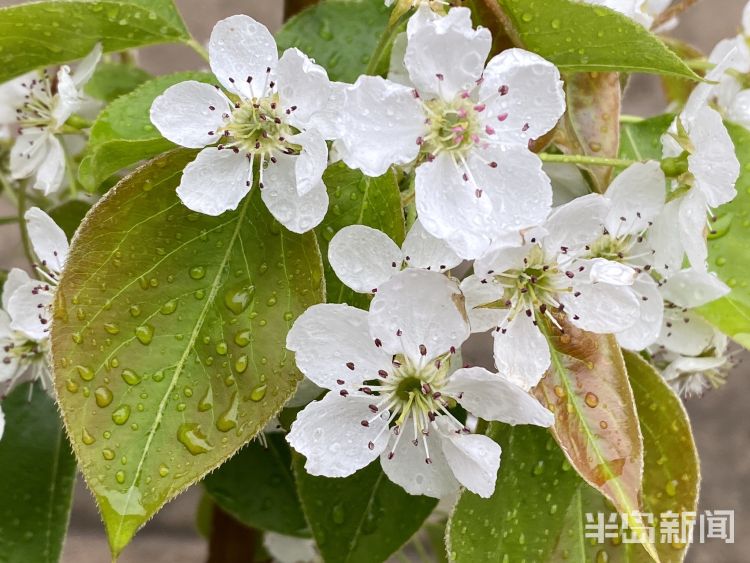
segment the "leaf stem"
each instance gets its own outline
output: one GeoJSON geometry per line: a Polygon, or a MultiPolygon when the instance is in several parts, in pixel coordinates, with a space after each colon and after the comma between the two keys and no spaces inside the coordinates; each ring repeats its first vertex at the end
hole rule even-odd
{"type": "Polygon", "coordinates": [[[621,168],[625,168],[640,161],[625,159],[621,159],[597,157],[584,155],[570,155],[539,153],[538,156],[545,162],[598,165],[603,166],[609,166],[621,168]]]}
{"type": "Polygon", "coordinates": [[[193,49],[204,61],[209,62],[209,57],[207,52],[205,48],[193,37],[186,41],[186,45],[193,49]]]}
{"type": "Polygon", "coordinates": [[[620,123],[626,123],[635,124],[640,123],[645,120],[645,119],[639,116],[623,114],[621,114],[620,117],[620,123]]]}
{"type": "Polygon", "coordinates": [[[401,28],[401,23],[410,12],[406,12],[401,18],[389,25],[381,36],[380,40],[372,55],[365,71],[365,75],[376,75],[385,55],[392,44],[401,28]]]}

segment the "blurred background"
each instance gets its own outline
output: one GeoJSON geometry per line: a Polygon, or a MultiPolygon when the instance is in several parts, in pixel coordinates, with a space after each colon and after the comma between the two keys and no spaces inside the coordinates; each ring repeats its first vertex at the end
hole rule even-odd
{"type": "MultiPolygon", "coordinates": [[[[735,543],[727,544],[720,540],[711,540],[703,545],[694,545],[686,558],[689,563],[745,563],[750,561],[750,424],[746,402],[750,396],[750,364],[737,354],[738,364],[725,386],[700,398],[687,401],[686,406],[691,418],[700,455],[703,474],[699,510],[735,510],[735,543]]],[[[120,558],[120,563],[161,562],[201,563],[206,560],[207,550],[205,542],[196,532],[194,518],[200,495],[200,489],[192,489],[165,507],[136,537],[120,558]]],[[[681,17],[679,27],[669,34],[689,42],[708,53],[720,39],[735,35],[741,26],[740,17],[746,0],[702,0],[681,17]]],[[[230,15],[245,13],[264,23],[274,32],[282,23],[283,0],[175,0],[194,36],[203,42],[207,41],[215,21],[230,15]]],[[[106,538],[91,496],[79,480],[72,513],[70,532],[63,554],[63,563],[97,563],[110,561],[106,538]]],[[[157,74],[204,67],[204,63],[190,49],[180,46],[158,46],[141,50],[140,62],[145,69],[157,74]]],[[[658,80],[639,76],[632,80],[626,95],[624,112],[645,117],[665,111],[658,80]]],[[[22,262],[18,237],[14,227],[0,227],[0,263],[5,269],[22,262]]],[[[465,352],[466,361],[477,364],[488,362],[477,354],[487,346],[475,345],[465,352]]],[[[0,0],[0,6],[23,3],[16,0],[0,0]]]]}

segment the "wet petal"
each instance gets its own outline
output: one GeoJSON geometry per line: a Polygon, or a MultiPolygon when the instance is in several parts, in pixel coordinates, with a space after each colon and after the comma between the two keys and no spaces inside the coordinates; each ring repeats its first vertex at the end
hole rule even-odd
{"type": "Polygon", "coordinates": [[[328,256],[331,266],[339,279],[346,285],[357,292],[364,293],[374,292],[383,283],[389,279],[397,272],[401,270],[402,256],[401,250],[384,232],[362,225],[351,225],[342,229],[334,236],[329,245],[328,256]]]}
{"type": "Polygon", "coordinates": [[[25,214],[29,237],[37,257],[45,268],[54,273],[61,272],[67,258],[68,250],[68,242],[67,237],[63,231],[48,214],[36,207],[32,207],[25,214]]]}
{"type": "Polygon", "coordinates": [[[227,211],[236,209],[240,202],[248,193],[252,184],[252,168],[251,163],[244,154],[237,154],[228,149],[222,151],[211,146],[201,151],[193,162],[189,163],[184,170],[180,185],[177,189],[177,194],[185,206],[194,211],[208,215],[217,216],[227,211]]]}
{"type": "Polygon", "coordinates": [[[439,433],[443,453],[450,468],[457,480],[467,489],[483,498],[489,498],[494,492],[496,479],[500,464],[501,447],[488,436],[471,434],[458,434],[450,431],[445,433],[439,433]]]}
{"type": "Polygon", "coordinates": [[[496,308],[496,304],[504,296],[504,288],[492,280],[488,280],[478,275],[471,275],[463,280],[460,287],[465,299],[467,312],[469,319],[472,333],[485,332],[496,327],[507,312],[503,309],[496,308]],[[495,304],[493,308],[484,307],[491,304],[495,304]]]}
{"type": "Polygon", "coordinates": [[[220,21],[213,27],[208,47],[211,70],[226,89],[247,99],[263,97],[269,82],[269,72],[275,68],[278,61],[278,53],[275,40],[266,27],[249,16],[243,15],[235,15],[220,21]]]}
{"type": "MultiPolygon", "coordinates": [[[[261,193],[262,198],[268,209],[278,221],[291,231],[297,233],[307,232],[319,224],[323,219],[328,209],[329,199],[325,185],[320,180],[303,195],[299,195],[300,178],[297,174],[298,166],[297,162],[300,156],[293,156],[278,154],[276,163],[271,163],[263,173],[262,179],[263,187],[261,193]]],[[[303,164],[301,168],[306,169],[303,164]]]]}
{"type": "Polygon", "coordinates": [[[10,163],[10,171],[14,179],[21,179],[28,178],[39,170],[44,163],[50,150],[51,144],[51,135],[47,130],[31,129],[22,129],[21,133],[17,138],[11,150],[10,163]]]}
{"type": "Polygon", "coordinates": [[[49,195],[59,190],[62,185],[65,178],[66,164],[66,158],[64,149],[60,141],[54,136],[51,135],[47,137],[47,148],[46,157],[38,169],[33,187],[44,192],[45,195],[49,195]]]}
{"type": "Polygon", "coordinates": [[[387,445],[388,435],[386,431],[381,432],[387,424],[387,412],[383,412],[381,416],[374,418],[368,407],[372,400],[366,397],[342,397],[334,393],[330,393],[321,400],[311,403],[299,413],[286,439],[294,449],[306,457],[305,469],[309,474],[331,477],[345,477],[368,465],[379,455],[387,445]],[[362,425],[363,420],[369,421],[367,426],[362,425]]]}
{"type": "Polygon", "coordinates": [[[211,85],[195,81],[185,81],[172,86],[154,100],[150,110],[150,120],[165,138],[181,146],[192,148],[200,148],[218,141],[220,137],[220,130],[224,122],[223,115],[230,111],[230,101],[220,90],[211,85]]]}
{"type": "Polygon", "coordinates": [[[343,160],[349,167],[359,169],[368,176],[376,177],[385,173],[391,165],[402,165],[410,163],[415,159],[419,151],[418,138],[425,132],[424,115],[420,104],[414,97],[413,90],[402,85],[387,81],[379,77],[362,76],[347,90],[342,112],[342,129],[339,150],[343,160]]]}
{"type": "Polygon", "coordinates": [[[639,319],[629,328],[616,333],[618,343],[624,348],[635,351],[641,351],[654,343],[658,337],[661,330],[664,308],[664,303],[656,283],[650,275],[643,274],[637,278],[632,287],[634,294],[639,301],[639,319]]]}
{"type": "MultiPolygon", "coordinates": [[[[693,188],[685,196],[680,199],[678,220],[679,230],[679,238],[690,263],[693,268],[703,271],[707,269],[707,262],[708,251],[706,238],[707,224],[707,204],[703,192],[693,188]]],[[[674,225],[672,225],[672,235],[674,238],[674,225]]]]}
{"type": "Polygon", "coordinates": [[[459,265],[463,261],[444,241],[433,236],[425,230],[418,219],[412,227],[407,235],[403,245],[403,258],[410,267],[432,270],[442,272],[449,270],[459,265]]]}
{"type": "Polygon", "coordinates": [[[328,164],[328,150],[326,142],[320,134],[314,130],[308,130],[290,138],[290,141],[301,146],[302,149],[295,163],[295,172],[297,180],[296,188],[299,195],[303,196],[319,185],[322,181],[323,174],[328,164]]]}
{"type": "Polygon", "coordinates": [[[287,348],[295,353],[296,365],[313,383],[336,392],[343,389],[356,390],[365,381],[381,377],[378,372],[391,369],[391,356],[379,348],[370,335],[367,312],[347,305],[329,304],[319,304],[311,307],[297,319],[288,334],[286,344],[287,348]]]}
{"type": "Polygon", "coordinates": [[[565,110],[565,96],[557,67],[540,56],[522,49],[507,49],[491,59],[484,73],[478,96],[487,106],[485,116],[486,124],[497,132],[497,137],[504,144],[518,144],[526,148],[529,140],[538,138],[554,128],[565,110]]]}
{"type": "Polygon", "coordinates": [[[10,298],[17,289],[26,284],[32,281],[28,274],[24,271],[18,268],[12,268],[10,271],[6,280],[2,287],[2,309],[7,311],[10,298]]]}
{"type": "Polygon", "coordinates": [[[731,289],[713,273],[689,268],[681,271],[662,281],[660,288],[661,294],[664,299],[671,302],[679,307],[690,308],[695,308],[720,298],[730,293],[731,289]]]}
{"type": "Polygon", "coordinates": [[[650,225],[664,208],[666,193],[666,178],[658,162],[652,161],[645,163],[637,163],[630,166],[613,180],[604,196],[612,203],[604,225],[609,233],[616,237],[639,234],[650,225]]]}
{"type": "Polygon", "coordinates": [[[670,308],[665,311],[662,328],[656,343],[671,351],[686,355],[695,356],[700,355],[708,349],[714,340],[716,330],[696,313],[679,309],[670,308]]]}
{"type": "Polygon", "coordinates": [[[41,341],[47,339],[51,324],[51,307],[53,300],[53,295],[48,284],[35,280],[31,280],[16,290],[9,298],[7,311],[11,318],[11,328],[24,334],[34,341],[41,341]]]}
{"type": "Polygon", "coordinates": [[[603,283],[591,283],[574,281],[573,286],[574,292],[562,294],[559,299],[564,306],[572,323],[583,330],[601,334],[616,333],[633,326],[640,317],[640,303],[630,287],[624,286],[616,286],[603,283]]]}
{"type": "Polygon", "coordinates": [[[501,324],[501,330],[493,332],[494,340],[494,360],[499,373],[504,377],[524,390],[530,389],[536,385],[549,367],[551,360],[548,342],[536,325],[533,318],[528,316],[525,312],[520,312],[506,325],[501,324]]]}
{"type": "Polygon", "coordinates": [[[482,419],[498,421],[514,425],[519,424],[530,424],[547,427],[554,423],[554,415],[526,391],[500,374],[494,374],[480,367],[458,369],[450,378],[444,390],[444,394],[454,397],[467,411],[482,419]]]}
{"type": "Polygon", "coordinates": [[[416,363],[448,353],[453,347],[456,351],[469,336],[469,327],[462,295],[456,283],[446,276],[438,273],[415,269],[407,269],[396,274],[389,280],[380,286],[370,306],[369,321],[371,336],[381,341],[384,349],[393,354],[404,353],[416,363]]]}
{"type": "Polygon", "coordinates": [[[544,250],[553,255],[563,252],[573,254],[601,236],[603,232],[603,224],[609,210],[609,202],[602,196],[598,194],[590,194],[574,200],[555,209],[550,216],[544,226],[548,233],[543,242],[544,250]]]}

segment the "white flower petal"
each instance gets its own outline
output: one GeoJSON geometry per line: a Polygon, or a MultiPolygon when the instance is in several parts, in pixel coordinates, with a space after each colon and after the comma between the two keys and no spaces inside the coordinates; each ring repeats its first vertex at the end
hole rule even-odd
{"type": "Polygon", "coordinates": [[[494,360],[499,374],[526,391],[536,385],[549,367],[551,362],[549,347],[547,340],[535,324],[533,318],[528,316],[523,312],[519,312],[512,320],[499,331],[493,332],[494,340],[494,360]]]}
{"type": "Polygon", "coordinates": [[[432,270],[443,272],[459,265],[463,261],[444,241],[433,236],[425,230],[420,221],[417,219],[407,235],[402,248],[403,252],[403,258],[410,267],[432,270]]]}
{"type": "Polygon", "coordinates": [[[302,157],[278,154],[276,163],[270,163],[263,173],[262,179],[263,185],[261,196],[268,209],[277,220],[292,232],[299,233],[307,232],[317,226],[323,219],[328,209],[329,199],[325,185],[320,181],[300,197],[297,186],[301,183],[297,173],[297,160],[302,157]]]}
{"type": "Polygon", "coordinates": [[[310,403],[299,413],[287,436],[287,440],[294,449],[306,457],[305,469],[309,474],[331,477],[345,477],[368,465],[381,453],[388,443],[388,433],[382,430],[387,424],[387,411],[374,418],[368,407],[372,400],[366,397],[342,397],[335,393],[330,393],[321,400],[310,403]],[[362,424],[362,420],[369,421],[368,427],[362,424]]]}
{"type": "Polygon", "coordinates": [[[295,322],[288,334],[286,344],[287,348],[295,353],[296,364],[300,371],[315,384],[336,392],[342,389],[355,390],[361,387],[363,381],[378,378],[378,371],[391,369],[391,355],[378,348],[369,333],[368,312],[347,305],[329,304],[319,304],[308,308],[295,322]],[[341,385],[338,381],[345,381],[341,385]]]}
{"type": "Polygon", "coordinates": [[[357,292],[364,293],[374,292],[380,285],[389,279],[397,272],[401,270],[402,255],[401,250],[385,233],[367,226],[359,225],[351,225],[340,230],[330,242],[328,252],[329,261],[338,278],[346,285],[357,292]]]}
{"type": "Polygon", "coordinates": [[[543,172],[541,159],[525,147],[507,146],[478,151],[469,158],[469,167],[484,197],[489,197],[492,204],[493,235],[501,235],[508,232],[517,232],[543,223],[549,214],[552,206],[552,192],[550,178],[543,172]]]}
{"type": "Polygon", "coordinates": [[[646,233],[647,247],[653,250],[653,257],[647,260],[660,275],[667,276],[681,268],[685,252],[680,236],[675,236],[675,225],[679,225],[680,200],[672,200],[666,204],[662,212],[655,220],[653,224],[646,233]]]}
{"type": "Polygon", "coordinates": [[[443,452],[440,438],[431,433],[428,437],[421,434],[413,438],[411,430],[411,420],[407,419],[403,426],[401,440],[392,430],[388,446],[381,455],[381,464],[385,473],[391,481],[399,485],[411,495],[422,495],[441,498],[458,491],[459,485],[450,468],[443,452]],[[431,463],[426,462],[427,457],[424,442],[428,440],[429,457],[431,463]],[[413,439],[418,442],[415,446],[413,439]]]}
{"type": "Polygon", "coordinates": [[[237,154],[228,149],[222,151],[211,146],[202,150],[193,161],[186,166],[180,184],[177,189],[177,194],[185,206],[194,211],[208,215],[217,216],[227,211],[236,209],[240,202],[248,193],[252,184],[252,165],[244,154],[237,154]]]}
{"type": "Polygon", "coordinates": [[[492,420],[514,425],[521,424],[531,424],[539,426],[548,427],[554,423],[554,415],[526,391],[500,374],[494,374],[480,367],[460,369],[453,373],[443,391],[447,395],[453,397],[470,413],[485,420],[492,420]]]}
{"type": "Polygon", "coordinates": [[[689,137],[695,147],[695,152],[688,157],[689,169],[695,178],[694,188],[699,189],[705,196],[707,202],[710,207],[717,207],[732,200],[736,195],[735,185],[740,171],[740,165],[735,153],[735,147],[719,113],[710,107],[705,107],[697,112],[694,121],[689,130],[689,137]]]}
{"type": "Polygon", "coordinates": [[[609,210],[609,201],[599,194],[589,194],[557,208],[552,213],[544,226],[548,233],[543,242],[544,249],[551,255],[558,255],[564,248],[563,252],[573,254],[601,236],[603,231],[603,223],[609,210]]]}
{"type": "Polygon", "coordinates": [[[746,89],[741,91],[734,97],[732,102],[727,111],[727,119],[744,127],[750,129],[750,89],[746,89]]]}
{"type": "Polygon", "coordinates": [[[389,70],[387,77],[389,81],[395,82],[410,87],[414,87],[409,76],[408,71],[405,65],[405,59],[408,40],[406,32],[402,32],[397,35],[393,42],[390,59],[389,70]]]}
{"type": "Polygon", "coordinates": [[[243,15],[235,15],[220,21],[214,26],[208,46],[210,65],[213,72],[226,89],[247,99],[263,97],[269,81],[268,73],[275,68],[278,61],[278,52],[276,42],[266,27],[249,16],[243,15]]]}
{"type": "Polygon", "coordinates": [[[629,286],[615,286],[603,283],[590,283],[574,281],[573,285],[574,293],[565,293],[559,296],[560,302],[565,305],[568,317],[574,325],[586,331],[603,334],[616,333],[630,327],[636,323],[640,317],[640,306],[639,301],[629,286]]]}
{"type": "Polygon", "coordinates": [[[1,405],[0,408],[0,438],[1,440],[4,433],[5,423],[5,416],[2,410],[1,405]]]}
{"type": "Polygon", "coordinates": [[[507,312],[503,309],[483,307],[484,305],[495,304],[504,296],[504,288],[490,280],[477,275],[470,275],[462,281],[460,287],[465,299],[467,312],[472,333],[485,332],[496,327],[507,312]]]}
{"type": "Polygon", "coordinates": [[[316,113],[326,110],[333,92],[326,70],[296,48],[290,48],[283,53],[274,72],[274,78],[278,85],[278,90],[283,108],[290,110],[287,120],[290,124],[300,129],[304,129],[308,127],[316,113]]]}
{"type": "Polygon", "coordinates": [[[523,246],[501,246],[492,250],[484,256],[478,259],[474,263],[474,270],[476,274],[483,277],[495,274],[500,274],[509,270],[516,270],[523,269],[524,261],[534,245],[525,245],[523,246]]]}
{"type": "Polygon", "coordinates": [[[24,104],[25,98],[29,91],[28,85],[34,80],[38,80],[40,76],[37,71],[32,71],[7,82],[0,84],[0,124],[7,125],[17,125],[17,115],[16,111],[20,106],[24,104]]]}
{"type": "MultiPolygon", "coordinates": [[[[692,267],[705,272],[707,266],[706,262],[708,254],[706,237],[707,225],[707,204],[703,192],[693,188],[685,196],[680,199],[679,213],[678,217],[679,237],[685,252],[692,267]]],[[[674,225],[671,225],[672,235],[674,238],[674,225]]]]}
{"type": "Polygon", "coordinates": [[[492,216],[492,203],[489,198],[483,195],[480,186],[471,181],[471,177],[464,167],[455,163],[450,155],[442,153],[433,162],[426,162],[418,167],[416,173],[416,206],[421,223],[425,230],[437,238],[445,240],[458,255],[465,259],[473,259],[481,256],[489,249],[495,229],[492,216]]]}
{"type": "Polygon", "coordinates": [[[665,311],[662,329],[656,343],[671,351],[686,355],[697,356],[705,352],[713,343],[716,330],[696,313],[679,309],[670,308],[665,311]]]}
{"type": "Polygon", "coordinates": [[[624,348],[635,351],[643,350],[654,343],[660,334],[664,310],[664,303],[656,283],[650,275],[642,273],[633,284],[632,289],[639,301],[639,319],[629,328],[616,333],[618,343],[624,348]]]}
{"type": "Polygon", "coordinates": [[[359,169],[368,176],[376,177],[385,173],[391,165],[403,165],[412,162],[419,153],[418,138],[425,132],[424,115],[420,104],[414,97],[413,90],[402,85],[387,81],[380,77],[360,76],[354,85],[348,88],[342,110],[341,153],[342,158],[349,167],[359,169]]]}
{"type": "Polygon", "coordinates": [[[497,132],[497,137],[504,144],[512,143],[521,145],[526,148],[529,140],[538,138],[554,128],[566,109],[563,85],[557,67],[540,56],[522,49],[507,49],[491,59],[484,72],[479,94],[480,100],[488,100],[484,116],[486,124],[497,132]]]}
{"type": "Polygon", "coordinates": [[[443,453],[452,472],[459,482],[467,489],[483,498],[489,498],[494,493],[497,474],[500,465],[501,447],[488,436],[471,434],[459,434],[449,431],[447,432],[439,432],[443,453]]]}
{"type": "Polygon", "coordinates": [[[51,146],[51,134],[46,130],[33,129],[25,128],[17,138],[14,145],[11,150],[10,161],[10,171],[14,179],[23,179],[29,177],[38,171],[46,159],[51,146]]]}
{"type": "Polygon", "coordinates": [[[660,288],[661,294],[664,299],[680,307],[689,308],[695,308],[720,298],[730,293],[731,289],[713,273],[690,268],[681,271],[662,281],[660,288]]]}
{"type": "Polygon", "coordinates": [[[318,554],[316,547],[315,540],[308,538],[303,538],[291,536],[269,531],[264,531],[263,536],[263,545],[274,560],[279,563],[306,563],[318,561],[318,554]]]}
{"type": "Polygon", "coordinates": [[[91,79],[101,58],[103,50],[101,43],[97,43],[89,54],[80,61],[72,75],[73,82],[80,89],[91,79]]]}
{"type": "Polygon", "coordinates": [[[67,237],[64,232],[47,213],[36,207],[31,207],[25,214],[29,237],[37,257],[41,261],[41,265],[54,273],[61,272],[66,261],[69,247],[67,237]]]}
{"type": "Polygon", "coordinates": [[[17,289],[26,284],[32,281],[28,274],[24,271],[18,268],[12,268],[8,274],[8,276],[2,288],[2,309],[7,311],[10,298],[17,289]]]}
{"type": "Polygon", "coordinates": [[[223,115],[230,111],[230,101],[221,91],[211,85],[195,81],[186,81],[171,86],[153,101],[150,112],[151,121],[164,137],[181,146],[192,148],[200,148],[218,141],[220,137],[219,131],[224,123],[223,115]]]}
{"type": "Polygon", "coordinates": [[[456,283],[443,274],[415,269],[407,269],[396,274],[389,280],[380,286],[370,306],[369,321],[371,336],[380,340],[385,350],[393,354],[404,353],[416,363],[448,353],[453,348],[457,350],[470,334],[462,295],[456,283]]]}
{"type": "Polygon", "coordinates": [[[592,283],[603,283],[615,285],[628,286],[633,284],[637,275],[636,270],[625,264],[601,258],[595,258],[594,260],[582,261],[588,265],[590,277],[589,278],[592,283]]]}
{"type": "Polygon", "coordinates": [[[322,181],[323,174],[328,165],[328,147],[320,133],[315,130],[308,130],[289,138],[291,142],[297,144],[301,147],[301,152],[295,162],[296,186],[297,191],[300,196],[306,195],[313,189],[319,186],[322,181]]]}
{"type": "Polygon", "coordinates": [[[436,16],[430,7],[423,5],[409,21],[407,28],[408,41],[405,57],[405,64],[412,82],[423,97],[438,97],[451,101],[460,91],[472,89],[481,76],[492,42],[491,34],[487,28],[472,29],[471,14],[469,8],[452,8],[445,17],[436,16]]]}
{"type": "Polygon", "coordinates": [[[82,94],[78,89],[73,80],[70,73],[70,69],[67,65],[63,65],[57,73],[57,94],[53,99],[53,103],[52,116],[56,124],[60,126],[66,122],[71,115],[79,109],[83,101],[82,94]]]}
{"type": "Polygon", "coordinates": [[[42,341],[48,337],[51,324],[51,307],[53,300],[53,295],[46,284],[35,280],[31,280],[13,292],[8,301],[8,313],[11,319],[11,328],[24,334],[34,341],[42,341]]]}
{"type": "Polygon", "coordinates": [[[49,195],[59,190],[63,183],[65,177],[66,163],[65,151],[60,141],[54,136],[51,135],[47,137],[47,153],[37,172],[33,188],[43,191],[44,195],[49,195]]]}
{"type": "Polygon", "coordinates": [[[607,189],[605,196],[611,203],[610,209],[605,222],[605,226],[609,233],[616,237],[639,234],[649,226],[664,208],[666,193],[666,178],[658,162],[650,162],[633,164],[615,178],[607,189]]]}

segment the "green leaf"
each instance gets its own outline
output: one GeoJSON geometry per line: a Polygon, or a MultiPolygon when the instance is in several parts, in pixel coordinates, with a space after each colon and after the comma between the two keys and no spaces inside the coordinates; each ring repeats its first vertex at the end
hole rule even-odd
{"type": "Polygon", "coordinates": [[[266,446],[254,440],[216,471],[207,476],[204,482],[207,491],[219,507],[247,526],[293,536],[310,536],[297,494],[294,478],[291,467],[291,453],[283,433],[266,434],[266,446]]]}
{"type": "Polygon", "coordinates": [[[738,195],[733,201],[716,210],[717,221],[713,225],[713,233],[709,235],[709,266],[732,290],[730,294],[721,299],[701,307],[699,311],[703,317],[744,347],[750,349],[750,279],[748,279],[748,264],[750,264],[750,248],[748,242],[750,235],[750,131],[739,125],[727,123],[727,127],[735,145],[738,159],[741,165],[741,173],[736,185],[738,195]]]}
{"type": "Polygon", "coordinates": [[[327,563],[379,563],[386,560],[410,539],[420,528],[437,504],[437,500],[429,497],[410,495],[387,478],[378,460],[351,476],[344,478],[331,478],[311,476],[304,469],[304,457],[294,454],[293,465],[302,506],[323,559],[327,563]]]}
{"type": "Polygon", "coordinates": [[[569,0],[481,0],[485,2],[498,2],[506,20],[506,29],[517,45],[537,53],[552,62],[564,71],[587,72],[637,72],[679,76],[695,80],[701,79],[655,36],[627,17],[607,8],[569,0]]]}
{"type": "Polygon", "coordinates": [[[110,102],[121,96],[130,92],[153,77],[149,73],[137,67],[131,65],[108,62],[101,62],[98,66],[90,81],[85,86],[85,91],[89,96],[105,102],[110,102]]]}
{"type": "Polygon", "coordinates": [[[153,44],[189,40],[189,35],[172,0],[60,0],[28,3],[0,9],[0,83],[31,70],[44,66],[62,63],[81,58],[90,52],[97,42],[101,42],[105,52],[119,51],[153,44]]]}
{"type": "Polygon", "coordinates": [[[276,36],[278,46],[282,50],[292,47],[297,47],[325,68],[333,81],[354,82],[367,68],[370,58],[386,28],[390,11],[381,0],[327,0],[300,13],[286,22],[276,36]]]}
{"type": "Polygon", "coordinates": [[[294,235],[282,229],[266,210],[256,188],[235,210],[214,218],[188,211],[174,193],[184,167],[195,156],[195,151],[177,150],[155,159],[119,183],[91,210],[74,240],[57,295],[52,342],[57,393],[68,430],[85,477],[98,502],[115,556],[124,548],[138,529],[166,502],[226,460],[258,433],[294,392],[300,376],[285,345],[286,334],[296,317],[310,306],[323,300],[323,271],[314,234],[294,235]]]}
{"type": "MultiPolygon", "coordinates": [[[[555,132],[554,141],[564,153],[609,158],[617,158],[620,140],[620,127],[619,120],[621,105],[621,87],[618,73],[573,73],[565,76],[565,86],[567,109],[555,132]]],[[[612,176],[613,167],[587,166],[585,170],[595,191],[602,193],[606,191],[612,176]]]]}
{"type": "Polygon", "coordinates": [[[165,139],[153,125],[150,119],[150,109],[154,99],[169,87],[182,81],[191,80],[211,83],[214,78],[210,74],[198,72],[182,72],[159,77],[143,84],[130,93],[115,100],[100,113],[91,130],[90,137],[85,154],[78,171],[79,181],[88,191],[93,191],[107,178],[125,168],[175,147],[173,143],[165,139]]]}
{"type": "Polygon", "coordinates": [[[674,119],[673,115],[665,114],[633,123],[622,123],[621,128],[620,158],[639,160],[661,160],[663,155],[661,137],[669,128],[674,119]]]}
{"type": "MultiPolygon", "coordinates": [[[[586,514],[604,513],[605,523],[614,510],[611,504],[577,475],[545,429],[529,426],[511,426],[493,423],[487,433],[501,445],[503,452],[495,493],[488,500],[466,491],[462,494],[451,517],[447,539],[451,559],[458,562],[557,561],[581,561],[646,563],[651,560],[647,552],[637,544],[608,540],[602,545],[586,538],[586,514]]],[[[644,436],[643,512],[655,514],[655,548],[661,562],[679,562],[684,558],[685,546],[659,542],[659,514],[670,512],[696,511],[699,479],[698,458],[687,415],[680,400],[652,367],[636,354],[626,353],[625,358],[644,436]]]]}
{"type": "Polygon", "coordinates": [[[382,231],[394,240],[398,245],[402,245],[405,235],[405,228],[401,206],[401,198],[395,172],[391,171],[378,178],[371,178],[364,175],[359,171],[347,168],[343,163],[337,163],[327,169],[323,179],[327,187],[330,199],[330,206],[327,215],[317,229],[322,254],[324,258],[327,289],[327,301],[333,303],[344,303],[366,309],[369,307],[370,297],[353,291],[347,287],[338,279],[328,263],[327,256],[329,243],[338,231],[347,226],[357,224],[365,225],[382,231]]]}
{"type": "Polygon", "coordinates": [[[0,443],[0,527],[0,552],[5,561],[52,563],[59,560],[69,520],[76,466],[54,402],[39,385],[25,384],[15,389],[1,404],[5,415],[5,432],[0,443]]]}
{"type": "Polygon", "coordinates": [[[555,423],[551,430],[571,464],[586,482],[598,490],[617,507],[622,514],[638,511],[643,469],[643,444],[633,397],[621,352],[613,336],[586,333],[563,320],[564,333],[546,325],[551,354],[551,367],[535,390],[536,396],[555,413],[555,423]]]}

